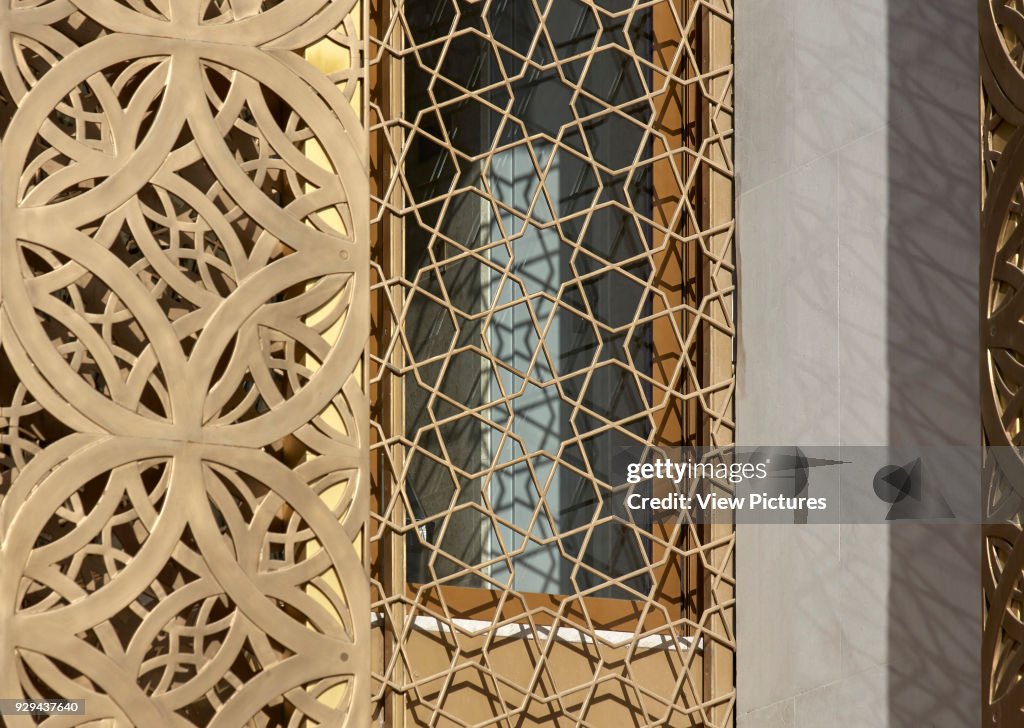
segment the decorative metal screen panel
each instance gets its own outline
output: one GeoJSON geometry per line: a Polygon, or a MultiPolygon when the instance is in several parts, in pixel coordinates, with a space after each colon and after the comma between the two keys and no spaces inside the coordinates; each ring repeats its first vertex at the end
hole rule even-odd
{"type": "MultiPolygon", "coordinates": [[[[1021,213],[1024,196],[1024,67],[1020,64],[1024,47],[1024,7],[1017,1],[983,0],[978,4],[982,51],[983,110],[982,129],[983,195],[981,274],[982,404],[985,443],[1005,453],[1024,446],[1024,388],[1024,357],[1022,309],[1024,298],[1024,230],[1021,213]]],[[[987,513],[992,525],[985,526],[983,584],[985,601],[982,667],[984,682],[984,725],[1019,725],[1024,708],[1024,535],[1021,516],[1024,511],[1024,462],[1017,457],[987,463],[987,513]]]]}
{"type": "MultiPolygon", "coordinates": [[[[0,696],[83,698],[87,715],[52,719],[54,723],[138,726],[367,726],[369,591],[357,543],[367,516],[368,407],[359,367],[369,324],[367,155],[360,113],[359,10],[353,1],[301,0],[12,0],[2,9],[0,224],[0,696]]],[[[5,725],[35,725],[33,718],[7,716],[5,725]]]]}
{"type": "Polygon", "coordinates": [[[374,315],[370,361],[375,509],[371,531],[376,717],[382,725],[732,725],[733,532],[726,528],[665,526],[615,513],[610,496],[621,460],[646,448],[732,443],[733,327],[731,4],[728,0],[482,0],[378,0],[370,6],[370,105],[374,315]]]}

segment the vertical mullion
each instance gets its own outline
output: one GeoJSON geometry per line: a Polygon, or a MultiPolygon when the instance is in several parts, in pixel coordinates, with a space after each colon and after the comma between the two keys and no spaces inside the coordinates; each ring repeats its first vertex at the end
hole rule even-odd
{"type": "MultiPolygon", "coordinates": [[[[381,219],[377,226],[381,239],[373,242],[380,256],[381,288],[372,301],[379,324],[377,337],[369,343],[382,362],[377,393],[381,428],[376,471],[378,512],[390,505],[395,509],[388,517],[393,523],[382,526],[381,553],[375,557],[380,570],[382,609],[389,612],[382,621],[382,669],[393,663],[389,676],[391,683],[406,683],[399,641],[407,616],[403,600],[406,578],[405,543],[400,530],[393,526],[406,523],[399,478],[404,468],[404,450],[397,443],[405,433],[402,378],[386,371],[389,366],[401,367],[402,347],[392,347],[393,340],[401,336],[393,312],[405,310],[405,289],[391,282],[402,277],[404,270],[404,246],[403,221],[399,216],[382,210],[376,210],[381,219]]],[[[368,49],[367,58],[373,58],[375,52],[380,53],[380,61],[371,65],[371,87],[380,109],[380,117],[375,121],[367,111],[368,124],[378,123],[377,145],[370,145],[378,167],[371,183],[376,185],[381,208],[400,207],[403,201],[385,199],[394,176],[400,172],[390,168],[389,139],[393,149],[401,149],[404,135],[402,126],[391,121],[402,118],[404,85],[400,59],[381,49],[389,43],[401,43],[401,36],[389,40],[384,37],[395,13],[395,0],[380,0],[375,8],[366,10],[367,38],[380,38],[379,47],[368,49]]],[[[385,725],[400,728],[405,724],[406,710],[404,690],[387,689],[383,707],[385,725]]],[[[402,195],[402,185],[395,185],[393,195],[402,195]]]]}

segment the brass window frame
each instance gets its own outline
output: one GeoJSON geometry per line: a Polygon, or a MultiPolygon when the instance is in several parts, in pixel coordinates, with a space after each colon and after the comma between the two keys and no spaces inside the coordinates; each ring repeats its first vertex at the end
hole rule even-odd
{"type": "MultiPolygon", "coordinates": [[[[405,543],[371,544],[370,567],[390,572],[378,574],[379,582],[390,584],[390,594],[402,593],[408,598],[448,613],[452,618],[509,622],[521,619],[544,627],[563,620],[591,630],[655,629],[681,617],[695,622],[704,606],[702,566],[698,555],[685,565],[672,558],[670,550],[657,542],[698,542],[705,529],[699,524],[674,534],[672,524],[654,523],[651,562],[666,562],[651,569],[652,582],[657,585],[656,600],[633,600],[517,591],[526,609],[518,609],[493,589],[409,582],[405,577],[405,543]],[[563,610],[565,601],[581,599],[580,606],[563,610]],[[648,608],[652,601],[666,609],[669,616],[648,608]]],[[[380,200],[394,181],[381,161],[387,154],[386,147],[401,148],[404,139],[378,134],[371,148],[371,179],[377,224],[371,257],[384,272],[401,271],[404,265],[403,221],[395,217],[387,225],[379,224],[380,200]]],[[[672,306],[695,309],[704,294],[708,277],[692,245],[678,251],[668,246],[653,257],[653,268],[660,271],[660,287],[672,306]]],[[[679,147],[685,143],[684,135],[698,135],[703,128],[696,89],[690,85],[683,95],[671,87],[661,95],[655,113],[665,127],[678,130],[669,135],[679,147]]],[[[671,397],[665,399],[656,446],[670,448],[708,444],[707,427],[693,407],[678,412],[671,397]]],[[[686,355],[672,326],[656,310],[652,315],[653,378],[660,385],[668,385],[676,361],[686,355]]],[[[383,385],[379,373],[371,375],[373,419],[395,438],[403,420],[401,379],[392,378],[390,387],[383,385]]],[[[371,65],[369,89],[382,109],[403,109],[402,60],[371,65]]],[[[372,302],[371,360],[395,346],[398,332],[386,330],[381,319],[389,306],[401,305],[379,290],[372,302]]],[[[665,4],[653,5],[653,54],[683,42],[665,4]]],[[[679,197],[668,158],[653,165],[654,203],[679,197]]],[[[379,516],[382,502],[381,452],[377,451],[371,512],[379,516]]],[[[371,26],[380,31],[392,21],[385,16],[392,6],[384,0],[370,7],[371,26]]],[[[699,340],[693,360],[698,367],[706,368],[706,344],[699,340]]],[[[692,204],[696,209],[707,210],[700,183],[692,204]]],[[[698,0],[683,0],[688,13],[698,0]]],[[[696,234],[695,226],[688,223],[684,234],[696,234]]],[[[378,443],[389,436],[377,431],[378,443]]]]}

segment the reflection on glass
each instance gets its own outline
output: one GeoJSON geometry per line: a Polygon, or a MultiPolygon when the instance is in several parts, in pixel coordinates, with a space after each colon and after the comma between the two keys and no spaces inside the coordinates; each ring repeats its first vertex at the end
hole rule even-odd
{"type": "MultiPolygon", "coordinates": [[[[412,201],[438,200],[419,209],[406,223],[406,277],[413,282],[404,329],[415,372],[404,377],[406,430],[413,444],[405,486],[418,528],[407,536],[408,580],[555,594],[576,593],[621,577],[626,587],[646,593],[648,549],[632,529],[613,521],[608,488],[619,481],[612,459],[628,446],[648,440],[652,422],[645,414],[650,393],[642,382],[651,369],[651,327],[636,321],[648,314],[649,234],[628,210],[647,210],[651,203],[649,174],[621,171],[649,151],[643,127],[608,106],[644,96],[641,72],[614,44],[650,49],[649,19],[637,12],[626,26],[597,28],[591,9],[572,0],[553,0],[542,33],[530,2],[463,3],[451,42],[406,65],[406,117],[416,121],[405,166],[412,201]],[[596,41],[608,49],[590,55],[589,66],[575,55],[592,49],[596,41]],[[504,48],[498,51],[485,39],[489,32],[504,48]],[[463,88],[478,93],[469,101],[463,88]]],[[[406,6],[413,35],[445,39],[451,28],[450,2],[406,6]]],[[[595,596],[629,598],[628,590],[606,585],[595,596]]],[[[646,101],[636,103],[637,116],[651,113],[646,101]]]]}

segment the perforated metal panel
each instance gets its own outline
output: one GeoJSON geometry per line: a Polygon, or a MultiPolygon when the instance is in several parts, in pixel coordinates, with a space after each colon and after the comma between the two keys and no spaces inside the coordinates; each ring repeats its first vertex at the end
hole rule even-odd
{"type": "Polygon", "coordinates": [[[13,3],[5,10],[0,265],[0,441],[4,446],[0,528],[0,694],[85,697],[90,719],[129,725],[366,725],[369,694],[382,724],[727,725],[732,719],[732,531],[628,524],[599,508],[612,466],[607,449],[732,441],[731,5],[726,2],[460,2],[360,7],[344,2],[82,2],[13,3]],[[369,540],[362,542],[369,492],[365,458],[373,425],[377,508],[369,540]],[[369,14],[370,102],[361,123],[363,11],[369,14]],[[478,119],[474,140],[452,136],[459,119],[478,119]],[[362,361],[370,300],[374,308],[369,359],[362,361]],[[371,606],[362,557],[376,565],[371,606]],[[516,32],[502,36],[499,13],[514,14],[516,32]],[[367,683],[370,646],[379,657],[376,683],[367,683]],[[371,386],[375,411],[368,423],[364,387],[371,386]],[[495,498],[495,484],[529,497],[495,498]],[[467,57],[487,74],[463,76],[467,57]],[[410,104],[410,81],[424,92],[410,104]],[[365,128],[371,126],[368,180],[365,128]]]}
{"type": "MultiPolygon", "coordinates": [[[[1021,65],[1024,18],[1021,3],[985,0],[978,4],[982,51],[981,74],[983,85],[982,149],[983,195],[981,270],[982,409],[985,441],[1002,453],[1012,453],[1022,445],[1021,374],[1021,277],[1024,267],[1021,244],[1021,204],[1024,199],[1024,78],[1021,65]]],[[[987,462],[987,506],[992,525],[985,526],[985,550],[982,576],[985,602],[982,662],[984,724],[1013,726],[1019,722],[1024,703],[1020,680],[1024,672],[1024,620],[1024,537],[1020,515],[1024,507],[1024,463],[1014,457],[1003,457],[987,462]]]]}
{"type": "MultiPolygon", "coordinates": [[[[202,726],[368,725],[368,588],[357,545],[367,510],[367,403],[359,370],[369,322],[367,153],[364,128],[357,112],[361,79],[358,11],[353,2],[213,0],[12,0],[0,10],[3,142],[0,175],[0,696],[84,698],[87,715],[51,719],[63,725],[202,726]],[[322,71],[302,57],[313,52],[340,61],[322,71]]],[[[34,718],[7,716],[4,725],[33,725],[34,718]]]]}

